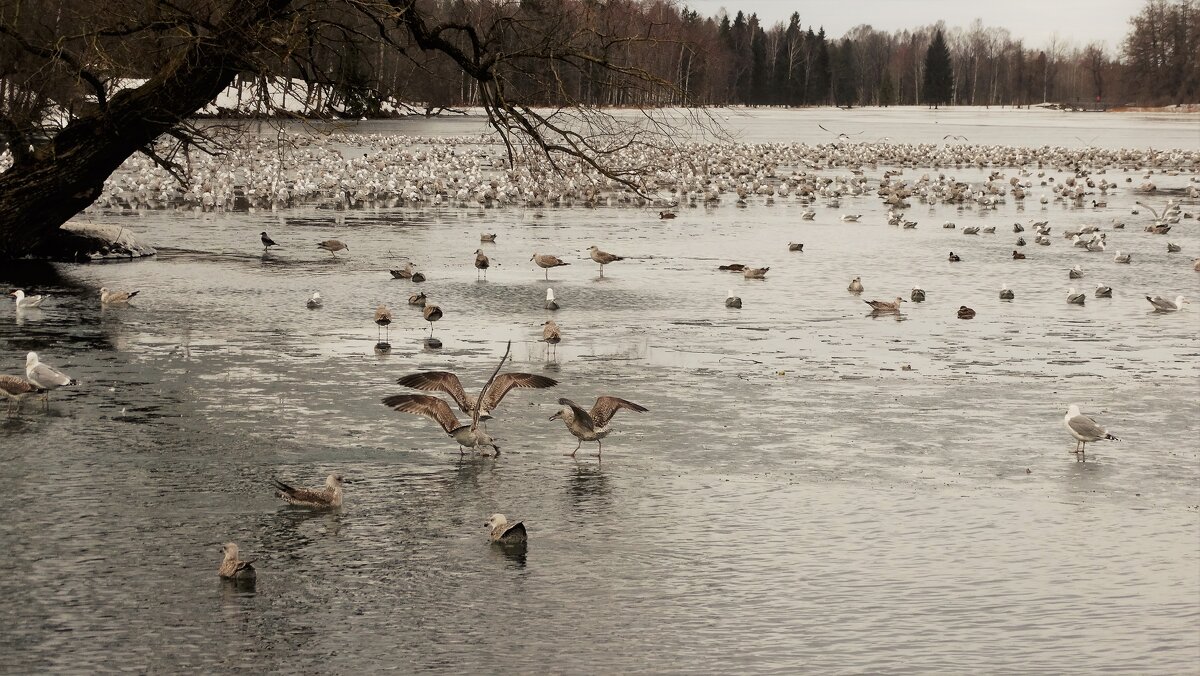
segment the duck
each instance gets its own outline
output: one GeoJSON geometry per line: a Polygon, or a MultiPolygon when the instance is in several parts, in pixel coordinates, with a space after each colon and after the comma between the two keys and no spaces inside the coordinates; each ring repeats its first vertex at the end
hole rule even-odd
{"type": "Polygon", "coordinates": [[[292,505],[316,509],[335,509],[341,507],[343,502],[343,486],[344,480],[341,474],[333,474],[328,475],[322,488],[295,488],[284,482],[277,479],[272,479],[273,486],[276,490],[275,496],[280,498],[292,505]]]}
{"type": "Polygon", "coordinates": [[[804,243],[793,243],[789,242],[788,247],[789,252],[803,252],[804,243]]]}
{"type": "Polygon", "coordinates": [[[725,305],[727,308],[738,309],[742,309],[742,299],[734,295],[733,291],[729,290],[725,301],[725,305]]]}
{"type": "Polygon", "coordinates": [[[659,219],[664,220],[672,219],[676,218],[676,213],[669,211],[659,211],[659,219]]]}
{"type": "Polygon", "coordinates": [[[1026,255],[1018,251],[1014,250],[1012,252],[1012,260],[1022,260],[1026,259],[1026,255]]]}
{"type": "Polygon", "coordinates": [[[489,529],[489,537],[491,542],[504,545],[515,544],[522,544],[527,542],[527,533],[522,521],[514,524],[509,524],[505,515],[497,513],[492,515],[484,525],[489,529]]]}
{"type": "Polygon", "coordinates": [[[951,251],[948,258],[949,262],[957,262],[961,261],[961,257],[952,252],[951,251]]]}
{"type": "Polygon", "coordinates": [[[580,440],[576,448],[567,456],[574,457],[584,441],[596,441],[598,445],[597,458],[602,454],[602,441],[611,431],[610,422],[617,412],[623,409],[641,413],[648,412],[647,408],[627,400],[610,396],[599,396],[590,411],[585,410],[580,406],[569,399],[561,398],[557,402],[563,408],[548,419],[552,420],[561,419],[573,436],[580,440]]]}
{"type": "Polygon", "coordinates": [[[957,314],[958,319],[964,319],[969,320],[975,318],[976,314],[975,310],[964,305],[958,309],[957,314]]]}

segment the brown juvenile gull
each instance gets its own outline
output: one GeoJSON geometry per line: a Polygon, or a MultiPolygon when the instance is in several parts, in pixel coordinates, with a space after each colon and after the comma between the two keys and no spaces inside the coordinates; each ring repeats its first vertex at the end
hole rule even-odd
{"type": "Polygon", "coordinates": [[[876,300],[863,301],[867,304],[876,312],[899,312],[901,303],[906,301],[901,297],[896,297],[892,302],[876,300]]]}
{"type": "Polygon", "coordinates": [[[426,303],[427,298],[424,292],[420,292],[410,296],[408,300],[408,304],[413,306],[424,307],[426,303]]]}
{"type": "Polygon", "coordinates": [[[566,398],[561,398],[557,401],[563,408],[548,419],[562,419],[571,433],[579,440],[576,449],[567,455],[574,457],[584,441],[596,441],[598,445],[597,458],[602,454],[602,439],[610,433],[609,423],[620,408],[638,412],[647,412],[647,409],[637,404],[620,398],[608,396],[599,396],[590,412],[566,398]]]}
{"type": "Polygon", "coordinates": [[[481,233],[480,238],[481,243],[495,243],[497,237],[496,233],[481,233]]]}
{"type": "Polygon", "coordinates": [[[547,288],[544,306],[546,310],[554,311],[560,309],[555,299],[554,293],[552,288],[547,288]]]}
{"type": "Polygon", "coordinates": [[[243,581],[251,581],[256,579],[256,573],[252,563],[257,559],[240,560],[238,546],[231,541],[223,545],[220,550],[224,554],[224,558],[218,570],[220,578],[243,581]]]}
{"type": "Polygon", "coordinates": [[[500,373],[493,379],[487,389],[478,396],[474,396],[466,392],[458,376],[451,372],[439,371],[429,371],[411,374],[397,379],[400,385],[423,391],[441,391],[449,394],[464,414],[473,415],[481,398],[483,403],[479,411],[481,420],[490,417],[490,411],[498,406],[503,398],[513,389],[538,389],[556,386],[558,381],[542,375],[519,372],[500,373]]]}
{"type": "MultiPolygon", "coordinates": [[[[379,328],[387,328],[387,335],[390,339],[390,324],[392,321],[392,313],[386,306],[381,304],[376,309],[373,320],[379,328]]],[[[378,340],[378,328],[377,329],[377,342],[378,340]]]]}
{"type": "Polygon", "coordinates": [[[727,297],[725,301],[725,305],[727,308],[738,309],[742,309],[742,298],[735,296],[732,290],[728,290],[727,297]]]}
{"type": "Polygon", "coordinates": [[[556,256],[547,254],[539,254],[534,252],[530,260],[534,262],[538,266],[545,270],[545,277],[548,281],[548,270],[555,267],[569,265],[569,263],[563,261],[556,256]]]}
{"type": "Polygon", "coordinates": [[[1180,295],[1173,301],[1161,297],[1162,296],[1146,296],[1146,298],[1152,305],[1155,311],[1160,312],[1174,312],[1180,310],[1184,304],[1190,304],[1190,301],[1186,300],[1184,296],[1180,295]]]}
{"type": "Polygon", "coordinates": [[[47,364],[39,362],[38,355],[34,352],[29,352],[27,356],[26,371],[26,378],[35,386],[45,391],[43,395],[44,406],[48,407],[48,399],[50,391],[57,389],[61,387],[76,385],[77,381],[47,364]]]}
{"type": "Polygon", "coordinates": [[[500,449],[492,438],[479,426],[477,419],[464,424],[459,422],[446,402],[436,397],[427,395],[409,395],[394,395],[384,398],[381,402],[397,411],[424,416],[436,421],[460,446],[460,454],[466,449],[477,451],[489,446],[499,454],[500,449]]]}
{"type": "Polygon", "coordinates": [[[477,269],[477,280],[481,271],[485,280],[486,278],[486,271],[490,266],[490,259],[483,253],[481,249],[476,249],[475,256],[474,265],[477,269]]]}
{"type": "Polygon", "coordinates": [[[407,262],[403,268],[396,269],[392,269],[389,271],[393,278],[398,279],[412,279],[415,272],[415,268],[411,262],[407,262]]]}
{"type": "Polygon", "coordinates": [[[856,295],[861,294],[864,290],[860,277],[855,277],[851,282],[847,288],[849,292],[856,295]]]}
{"type": "Polygon", "coordinates": [[[1067,304],[1072,304],[1085,305],[1086,295],[1083,293],[1076,292],[1075,287],[1069,287],[1068,294],[1066,300],[1067,304]]]}
{"type": "Polygon", "coordinates": [[[137,290],[132,292],[116,291],[110,290],[103,286],[100,290],[100,297],[102,305],[111,305],[126,304],[136,295],[141,292],[137,290]]]}
{"type": "Polygon", "coordinates": [[[430,323],[431,338],[433,334],[433,323],[441,319],[444,314],[438,305],[425,304],[423,311],[423,316],[426,321],[430,323]]]}
{"type": "Polygon", "coordinates": [[[976,311],[973,309],[966,306],[960,306],[956,316],[960,319],[964,319],[968,320],[973,319],[976,315],[976,311]]]}
{"type": "Polygon", "coordinates": [[[527,534],[522,522],[511,524],[507,522],[505,515],[496,513],[492,515],[484,525],[490,529],[490,539],[492,543],[507,544],[518,544],[527,542],[527,534]]]}
{"type": "Polygon", "coordinates": [[[26,296],[22,289],[17,289],[8,294],[14,297],[15,301],[15,305],[17,309],[22,309],[35,308],[40,306],[47,296],[41,295],[26,296]]]}
{"type": "Polygon", "coordinates": [[[752,268],[748,267],[743,270],[744,279],[765,279],[766,274],[770,269],[769,267],[759,268],[752,268]]]}
{"type": "Polygon", "coordinates": [[[8,414],[19,413],[24,399],[35,395],[44,394],[45,390],[35,385],[25,378],[9,375],[0,375],[0,394],[8,399],[8,414]]]}
{"type": "Polygon", "coordinates": [[[1072,451],[1078,459],[1086,460],[1086,443],[1102,440],[1109,440],[1120,441],[1117,437],[1106,432],[1105,428],[1101,426],[1092,418],[1082,414],[1077,404],[1071,404],[1064,418],[1064,424],[1067,429],[1077,440],[1076,448],[1072,451]]]}
{"type": "Polygon", "coordinates": [[[615,255],[601,250],[593,244],[588,250],[592,260],[600,264],[600,275],[603,276],[603,271],[604,265],[619,261],[624,260],[624,257],[615,255]]]}
{"type": "Polygon", "coordinates": [[[292,505],[317,509],[328,509],[341,507],[343,502],[343,477],[339,474],[330,474],[325,481],[324,488],[295,488],[277,479],[272,479],[273,486],[277,489],[275,495],[292,505]]]}
{"type": "Polygon", "coordinates": [[[336,258],[336,252],[340,250],[344,250],[348,251],[348,246],[336,239],[328,239],[317,244],[318,248],[328,251],[336,258]]]}
{"type": "Polygon", "coordinates": [[[743,272],[748,267],[744,264],[735,263],[731,264],[720,265],[717,270],[732,272],[743,272]]]}
{"type": "Polygon", "coordinates": [[[543,323],[543,336],[542,341],[550,345],[556,354],[556,347],[561,341],[561,332],[557,324],[553,320],[549,320],[543,323]]]}

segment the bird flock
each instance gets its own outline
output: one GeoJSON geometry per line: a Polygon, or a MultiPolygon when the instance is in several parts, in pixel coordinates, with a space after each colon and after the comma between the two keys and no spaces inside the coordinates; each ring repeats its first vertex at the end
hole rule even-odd
{"type": "MultiPolygon", "coordinates": [[[[488,139],[334,134],[324,137],[297,137],[282,150],[277,142],[251,139],[223,158],[201,157],[193,164],[190,186],[176,186],[162,169],[139,157],[132,158],[110,177],[92,210],[186,209],[202,211],[281,210],[312,204],[340,209],[435,205],[467,207],[627,206],[656,208],[658,219],[675,219],[678,207],[792,200],[804,205],[800,220],[816,220],[815,200],[879,197],[888,208],[886,224],[908,231],[920,223],[904,214],[914,203],[964,205],[987,211],[1011,201],[1061,202],[1079,208],[1102,208],[1109,193],[1131,189],[1150,198],[1158,189],[1152,178],[1155,172],[1174,176],[1200,169],[1200,150],[1118,150],[954,144],[851,143],[847,137],[830,144],[675,144],[658,148],[631,146],[614,152],[608,162],[640,170],[634,183],[613,179],[585,162],[562,161],[554,167],[536,153],[519,151],[510,165],[488,139]],[[1103,175],[1110,169],[1144,174],[1137,186],[1117,185],[1103,175]],[[946,174],[956,168],[991,170],[987,180],[970,183],[946,174]],[[365,145],[367,153],[347,159],[344,147],[365,145]],[[870,179],[865,171],[887,165],[881,179],[870,179]],[[924,169],[917,178],[907,179],[904,172],[924,169]],[[1070,174],[1060,181],[1054,172],[1070,174]]],[[[551,389],[559,381],[533,373],[501,372],[509,350],[476,396],[467,392],[457,374],[443,371],[416,372],[399,377],[396,384],[422,393],[389,394],[380,401],[396,412],[429,418],[456,443],[460,454],[500,455],[500,446],[486,428],[501,403],[514,389],[551,389]]],[[[550,420],[560,420],[579,443],[567,456],[574,457],[585,442],[595,442],[598,459],[618,411],[645,413],[648,408],[618,396],[600,395],[589,409],[563,397],[550,420]]],[[[79,383],[29,352],[24,377],[0,374],[0,391],[10,400],[9,413],[19,414],[24,398],[41,396],[46,409],[51,391],[79,383]]],[[[298,488],[275,478],[275,495],[290,505],[311,509],[339,509],[343,503],[343,476],[331,473],[320,488],[298,488]]],[[[1086,461],[1086,444],[1117,438],[1071,403],[1063,424],[1076,441],[1075,458],[1086,461]]],[[[1090,226],[1060,233],[1075,247],[1093,253],[1106,251],[1111,234],[1126,229],[1123,222],[1090,226]]],[[[255,579],[254,559],[242,560],[237,544],[223,543],[220,577],[241,582],[255,579]]],[[[1162,211],[1139,201],[1154,216],[1143,232],[1164,236],[1190,215],[1172,198],[1162,211]]],[[[526,527],[496,513],[486,521],[490,540],[499,544],[525,543],[526,527]]],[[[874,314],[901,314],[903,304],[927,302],[926,290],[915,284],[908,297],[864,300],[874,314]]],[[[429,325],[430,337],[445,311],[419,290],[407,299],[429,325]]],[[[1032,231],[1035,245],[1051,246],[1051,225],[1044,220],[1013,225],[1014,234],[1032,231]]],[[[374,311],[378,345],[388,345],[394,316],[390,308],[380,304],[374,311]]],[[[533,251],[530,260],[549,282],[552,269],[573,264],[554,254],[533,251]]],[[[1187,298],[1145,295],[1155,313],[1179,312],[1188,303],[1187,298]]],[[[728,262],[717,270],[741,274],[746,279],[765,280],[771,268],[728,262]]],[[[541,340],[552,355],[564,337],[559,325],[550,318],[542,324],[541,340]]],[[[586,251],[604,277],[605,267],[627,259],[593,245],[586,251]]],[[[996,226],[958,226],[949,220],[940,227],[972,237],[996,236],[996,226]]],[[[129,305],[138,292],[100,289],[102,306],[129,305]]],[[[40,308],[47,297],[12,291],[18,312],[40,308]]],[[[422,283],[427,277],[411,263],[389,271],[393,279],[422,283]]],[[[333,257],[352,254],[347,242],[328,238],[315,246],[333,257]]],[[[472,263],[480,280],[495,264],[481,247],[474,250],[472,263]]],[[[264,255],[294,243],[278,243],[265,231],[259,233],[264,255]]],[[[1010,259],[1027,260],[1025,236],[1018,236],[1010,259]]],[[[853,277],[846,290],[856,297],[866,292],[861,275],[853,277]]],[[[1064,298],[1068,304],[1085,304],[1087,295],[1071,287],[1064,298]]],[[[727,309],[741,310],[744,301],[730,290],[724,301],[727,309]]],[[[546,289],[545,311],[560,309],[553,289],[546,289]]],[[[314,312],[325,306],[318,291],[305,301],[314,312]]],[[[841,223],[861,223],[862,213],[839,213],[841,223]]],[[[974,319],[976,310],[959,304],[957,318],[974,319]]],[[[1200,198],[1194,176],[1184,192],[1188,199],[1200,198]]],[[[1136,264],[1130,253],[1115,252],[1114,263],[1136,264]]],[[[1093,297],[1111,299],[1113,288],[1100,284],[1093,297]]],[[[1016,293],[1004,283],[999,299],[1015,302],[1016,293]]],[[[1082,264],[1066,270],[1068,279],[1084,278],[1082,264]]],[[[480,233],[480,245],[496,242],[497,232],[480,233]]],[[[787,242],[788,252],[804,253],[804,243],[787,242]]],[[[965,255],[949,252],[948,263],[963,263],[965,255]]],[[[1167,253],[1179,253],[1183,247],[1168,241],[1167,253]]]]}

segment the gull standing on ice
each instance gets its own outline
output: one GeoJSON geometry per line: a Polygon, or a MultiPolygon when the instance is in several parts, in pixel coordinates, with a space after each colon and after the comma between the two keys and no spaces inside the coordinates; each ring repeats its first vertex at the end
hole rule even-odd
{"type": "Polygon", "coordinates": [[[548,282],[548,272],[550,268],[569,265],[570,263],[565,262],[556,256],[547,254],[539,254],[534,252],[530,260],[534,262],[539,267],[545,269],[545,278],[548,282]]]}
{"type": "Polygon", "coordinates": [[[597,458],[602,454],[602,439],[610,433],[609,423],[621,408],[637,412],[647,412],[647,409],[637,404],[617,397],[601,396],[596,401],[590,412],[566,398],[561,398],[557,401],[563,408],[548,419],[562,419],[571,433],[579,440],[576,449],[567,455],[573,458],[584,441],[596,441],[598,445],[597,458]]]}
{"type": "Polygon", "coordinates": [[[34,352],[29,352],[27,356],[26,369],[26,378],[35,386],[46,391],[43,395],[44,406],[48,409],[48,400],[50,391],[63,387],[76,385],[77,381],[47,364],[39,362],[38,355],[34,352]]]}
{"type": "Polygon", "coordinates": [[[1067,429],[1078,441],[1074,453],[1078,460],[1086,460],[1086,443],[1102,440],[1109,440],[1120,441],[1116,436],[1110,434],[1092,418],[1081,413],[1078,404],[1071,404],[1064,418],[1064,424],[1067,429]]]}
{"type": "Polygon", "coordinates": [[[590,256],[592,260],[600,264],[600,276],[603,277],[603,269],[606,264],[624,260],[624,257],[618,256],[601,250],[593,244],[589,249],[590,256]]]}

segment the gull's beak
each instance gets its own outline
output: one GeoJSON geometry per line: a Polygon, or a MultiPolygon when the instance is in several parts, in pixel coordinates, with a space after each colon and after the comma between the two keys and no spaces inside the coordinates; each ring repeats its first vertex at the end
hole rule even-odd
{"type": "Polygon", "coordinates": [[[561,411],[560,411],[549,417],[549,420],[553,420],[558,419],[560,418],[562,414],[561,411]]]}

